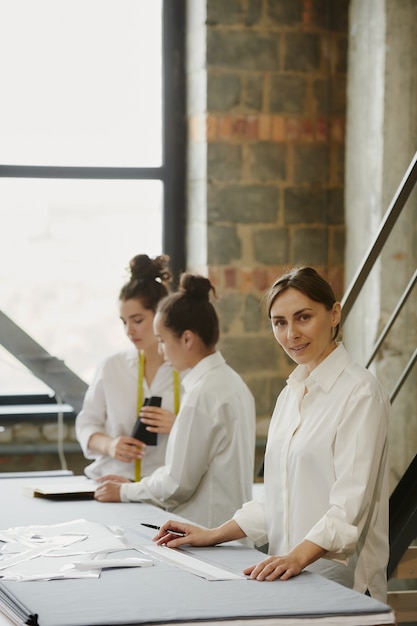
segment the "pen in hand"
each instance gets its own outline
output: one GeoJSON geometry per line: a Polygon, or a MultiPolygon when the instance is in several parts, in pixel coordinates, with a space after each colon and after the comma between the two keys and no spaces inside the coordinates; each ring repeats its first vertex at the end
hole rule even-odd
{"type": "MultiPolygon", "coordinates": [[[[187,535],[186,534],[182,532],[174,530],[169,529],[165,532],[170,533],[179,536],[183,537],[187,535]]],[[[155,530],[160,530],[160,526],[155,525],[147,523],[142,523],[140,524],[144,526],[155,530]]]]}

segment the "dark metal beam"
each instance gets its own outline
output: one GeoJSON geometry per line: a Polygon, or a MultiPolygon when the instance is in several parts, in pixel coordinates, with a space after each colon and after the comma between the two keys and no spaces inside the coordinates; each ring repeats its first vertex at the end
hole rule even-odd
{"type": "Polygon", "coordinates": [[[0,165],[0,177],[17,178],[64,179],[74,179],[131,180],[154,180],[163,179],[165,174],[165,169],[162,167],[127,168],[115,167],[76,167],[56,166],[0,165]]]}
{"type": "Polygon", "coordinates": [[[402,557],[408,548],[417,537],[417,455],[416,455],[394,490],[390,498],[390,528],[389,532],[390,542],[390,554],[388,568],[388,578],[390,578],[393,572],[398,565],[402,557]]]}
{"type": "Polygon", "coordinates": [[[341,303],[342,307],[343,321],[345,321],[370,272],[379,256],[407,200],[417,181],[417,152],[416,152],[384,216],[379,229],[367,251],[359,268],[346,291],[341,303]]]}
{"type": "Polygon", "coordinates": [[[80,411],[87,388],[87,384],[65,365],[63,361],[51,355],[40,345],[0,310],[0,322],[1,334],[0,341],[4,348],[13,355],[23,364],[38,378],[51,388],[55,392],[58,402],[65,402],[71,405],[76,413],[80,411]]]}

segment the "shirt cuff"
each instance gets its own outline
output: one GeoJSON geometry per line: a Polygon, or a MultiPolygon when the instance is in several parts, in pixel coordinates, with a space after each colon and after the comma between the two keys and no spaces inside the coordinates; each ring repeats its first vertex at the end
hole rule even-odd
{"type": "Polygon", "coordinates": [[[121,502],[125,503],[130,502],[137,501],[138,499],[135,492],[138,490],[138,483],[134,483],[128,482],[130,483],[122,483],[120,489],[120,496],[121,502]]]}
{"type": "Polygon", "coordinates": [[[325,516],[315,524],[315,525],[307,534],[304,538],[320,546],[328,552],[326,558],[333,560],[338,560],[341,562],[347,562],[349,556],[351,556],[355,551],[357,539],[357,529],[356,527],[336,518],[330,518],[325,516]]]}
{"type": "Polygon", "coordinates": [[[259,524],[259,520],[253,521],[243,507],[234,514],[232,519],[235,521],[249,539],[257,546],[262,546],[268,543],[268,537],[265,529],[264,524],[259,524]]]}

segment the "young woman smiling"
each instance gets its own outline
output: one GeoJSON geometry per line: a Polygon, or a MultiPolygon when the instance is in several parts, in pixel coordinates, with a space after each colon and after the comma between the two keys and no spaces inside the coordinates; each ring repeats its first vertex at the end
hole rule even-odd
{"type": "Polygon", "coordinates": [[[342,309],[328,283],[312,268],[300,266],[276,281],[267,294],[266,303],[274,335],[278,343],[297,365],[278,398],[269,428],[264,467],[264,494],[259,498],[248,502],[223,525],[208,530],[170,520],[162,527],[155,539],[160,544],[177,547],[183,544],[208,545],[248,537],[260,546],[268,543],[270,556],[244,570],[247,575],[261,581],[286,580],[306,569],[320,574],[383,601],[386,597],[386,568],[388,560],[388,502],[387,445],[389,401],[381,386],[370,372],[352,361],[342,344],[337,342],[342,309]],[[174,537],[167,529],[182,531],[186,537],[174,537]]]}

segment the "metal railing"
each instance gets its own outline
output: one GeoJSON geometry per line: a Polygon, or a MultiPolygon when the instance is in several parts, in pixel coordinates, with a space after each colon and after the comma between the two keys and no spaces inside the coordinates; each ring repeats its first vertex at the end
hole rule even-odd
{"type": "Polygon", "coordinates": [[[380,227],[363,258],[363,260],[346,291],[342,301],[343,318],[346,319],[350,312],[359,294],[362,289],[369,274],[380,254],[417,181],[417,152],[416,152],[381,222],[380,227]]]}
{"type": "MultiPolygon", "coordinates": [[[[345,322],[365,283],[369,274],[380,255],[409,197],[417,182],[417,152],[416,152],[381,222],[379,229],[369,247],[341,302],[342,308],[343,322],[345,322]]],[[[417,269],[413,275],[400,298],[388,321],[376,341],[365,367],[370,366],[405,304],[410,296],[417,281],[417,269]]],[[[417,360],[417,350],[415,350],[396,382],[390,394],[390,400],[393,402],[412,370],[417,360]]]]}
{"type": "MultiPolygon", "coordinates": [[[[388,567],[388,578],[391,576],[409,546],[417,537],[417,453],[397,485],[390,497],[390,557],[388,567]]],[[[416,152],[389,206],[378,230],[365,255],[342,300],[342,308],[343,322],[347,318],[362,289],[371,270],[378,259],[393,228],[417,182],[417,154],[416,152]]],[[[417,281],[417,269],[410,280],[390,317],[376,341],[365,367],[370,366],[412,292],[417,281]]],[[[417,360],[417,347],[413,353],[394,386],[390,394],[390,402],[394,401],[403,385],[408,378],[417,360]]]]}

